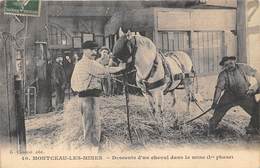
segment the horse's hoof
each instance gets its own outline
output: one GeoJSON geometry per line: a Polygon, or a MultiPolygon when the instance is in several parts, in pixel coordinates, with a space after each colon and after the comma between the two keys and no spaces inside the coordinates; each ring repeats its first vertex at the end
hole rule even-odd
{"type": "Polygon", "coordinates": [[[177,118],[173,123],[173,124],[170,128],[174,130],[179,130],[180,129],[180,125],[177,124],[179,123],[177,118]]]}
{"type": "Polygon", "coordinates": [[[178,125],[172,125],[174,126],[170,127],[171,129],[176,130],[180,130],[180,126],[178,125]]]}

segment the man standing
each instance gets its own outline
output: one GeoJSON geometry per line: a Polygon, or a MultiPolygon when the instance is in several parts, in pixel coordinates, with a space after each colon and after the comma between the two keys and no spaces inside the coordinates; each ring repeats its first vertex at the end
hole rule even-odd
{"type": "Polygon", "coordinates": [[[213,116],[209,122],[209,132],[212,133],[214,132],[218,124],[224,116],[229,109],[235,106],[239,106],[243,108],[251,117],[251,119],[248,127],[246,128],[247,134],[255,134],[259,129],[259,102],[256,102],[255,95],[259,90],[260,76],[258,72],[254,69],[248,65],[236,63],[236,57],[232,56],[233,57],[223,57],[220,63],[224,70],[219,74],[217,83],[214,95],[212,107],[215,110],[213,116]],[[254,77],[257,81],[256,86],[250,86],[249,77],[254,77]],[[224,92],[222,96],[220,95],[224,92]]]}
{"type": "Polygon", "coordinates": [[[98,46],[95,42],[90,41],[86,41],[82,46],[83,51],[83,55],[81,60],[76,64],[72,75],[71,82],[71,87],[73,91],[78,92],[78,95],[81,100],[81,109],[84,133],[84,138],[86,143],[91,146],[98,147],[99,145],[101,134],[101,121],[99,107],[98,98],[102,92],[101,79],[110,73],[115,73],[125,69],[125,64],[122,64],[118,67],[106,67],[101,64],[95,60],[97,55],[97,51],[96,50],[98,46]]]}
{"type": "Polygon", "coordinates": [[[59,55],[56,59],[56,62],[54,63],[53,70],[53,81],[56,94],[56,100],[55,104],[56,104],[55,110],[58,111],[63,110],[63,105],[65,97],[66,82],[67,80],[65,72],[63,66],[63,58],[60,56],[59,55]]]}
{"type": "Polygon", "coordinates": [[[65,73],[67,80],[67,86],[69,93],[69,99],[70,97],[70,91],[71,89],[70,82],[74,67],[74,65],[71,58],[69,57],[71,56],[65,56],[64,62],[63,65],[65,73]]]}
{"type": "MultiPolygon", "coordinates": [[[[101,47],[99,50],[99,54],[102,56],[96,60],[101,64],[105,66],[108,66],[110,62],[111,58],[110,57],[110,51],[109,49],[105,47],[101,47]]],[[[102,86],[104,93],[104,95],[108,96],[112,94],[111,91],[112,93],[112,82],[110,76],[109,76],[106,78],[102,79],[101,84],[102,82],[102,86]]]]}

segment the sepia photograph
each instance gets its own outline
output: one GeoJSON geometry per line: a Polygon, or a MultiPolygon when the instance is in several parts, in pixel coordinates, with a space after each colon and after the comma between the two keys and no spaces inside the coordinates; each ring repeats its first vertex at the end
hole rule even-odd
{"type": "Polygon", "coordinates": [[[182,168],[209,167],[223,168],[227,167],[246,168],[260,168],[260,0],[52,0],[0,0],[0,95],[0,168],[55,168],[59,167],[70,168],[111,167],[127,168],[144,167],[178,167],[182,168]]]}

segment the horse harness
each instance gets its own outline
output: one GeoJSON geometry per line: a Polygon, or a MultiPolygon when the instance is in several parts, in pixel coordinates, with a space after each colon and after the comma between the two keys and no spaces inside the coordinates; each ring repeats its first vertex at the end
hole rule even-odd
{"type": "MultiPolygon", "coordinates": [[[[165,55],[161,52],[159,53],[157,53],[153,62],[152,68],[151,69],[147,76],[143,79],[139,81],[138,81],[142,86],[144,92],[149,92],[148,90],[154,89],[158,87],[163,86],[166,82],[168,78],[169,80],[169,81],[165,90],[164,89],[164,94],[165,94],[170,91],[169,89],[173,81],[182,80],[186,78],[192,78],[194,77],[194,73],[192,76],[190,73],[184,73],[184,69],[179,63],[178,57],[175,56],[176,60],[175,60],[179,66],[182,71],[182,73],[175,74],[173,77],[171,74],[169,65],[165,59],[165,55]],[[158,67],[158,55],[161,57],[162,63],[164,70],[165,73],[163,78],[151,83],[148,82],[148,79],[152,77],[155,73],[158,67]]],[[[135,56],[138,48],[137,45],[136,38],[134,35],[134,44],[132,43],[130,43],[133,50],[130,55],[131,55],[132,59],[132,63],[136,62],[135,61],[135,56]]]]}
{"type": "MultiPolygon", "coordinates": [[[[151,69],[146,78],[140,81],[140,82],[145,89],[144,89],[146,93],[149,90],[162,86],[165,84],[167,78],[166,77],[166,73],[163,78],[154,82],[150,83],[148,81],[149,78],[153,77],[158,67],[158,53],[155,57],[152,68],[151,69]]],[[[164,66],[164,70],[166,70],[165,68],[164,66]]]]}
{"type": "Polygon", "coordinates": [[[175,58],[174,61],[176,61],[179,67],[182,71],[181,73],[176,74],[172,76],[171,74],[169,65],[165,59],[165,55],[164,54],[160,52],[159,54],[158,52],[154,60],[153,65],[151,69],[146,78],[140,81],[139,83],[141,83],[145,89],[144,88],[145,92],[148,92],[148,90],[154,89],[158,87],[162,86],[167,82],[167,78],[169,81],[167,84],[166,88],[163,92],[164,95],[170,91],[176,89],[182,83],[183,79],[188,78],[194,78],[194,73],[185,73],[184,71],[184,67],[178,62],[180,62],[176,56],[173,58],[175,58]],[[155,73],[158,67],[158,56],[160,56],[162,61],[163,68],[165,73],[163,78],[151,83],[148,82],[148,79],[152,77],[155,73]],[[172,86],[173,81],[178,81],[176,80],[181,80],[180,84],[175,88],[170,90],[171,84],[172,86]]]}

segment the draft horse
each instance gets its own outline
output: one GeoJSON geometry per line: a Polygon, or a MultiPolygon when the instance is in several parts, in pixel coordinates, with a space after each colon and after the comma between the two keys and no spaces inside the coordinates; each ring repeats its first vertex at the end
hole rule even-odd
{"type": "Polygon", "coordinates": [[[119,38],[116,42],[113,48],[113,61],[120,61],[129,64],[133,64],[136,69],[136,80],[137,86],[141,88],[143,94],[148,101],[152,109],[151,111],[151,115],[154,119],[162,121],[163,115],[163,104],[164,96],[168,93],[172,93],[173,97],[173,106],[175,103],[175,96],[174,91],[178,86],[183,85],[186,92],[187,108],[189,112],[190,100],[192,96],[192,86],[194,74],[192,62],[188,54],[184,52],[180,51],[169,52],[165,54],[158,53],[155,45],[149,38],[139,35],[134,35],[129,31],[125,34],[120,27],[119,34],[119,38]]]}

